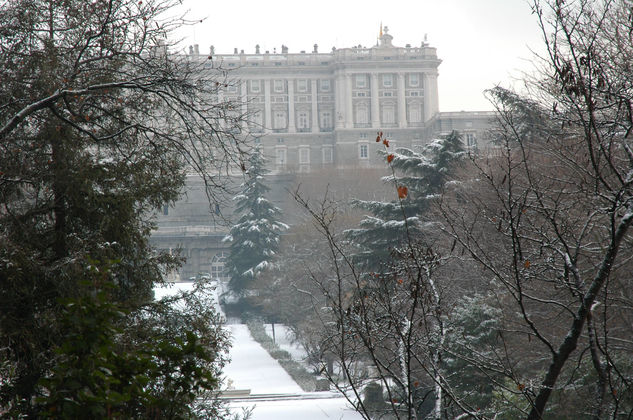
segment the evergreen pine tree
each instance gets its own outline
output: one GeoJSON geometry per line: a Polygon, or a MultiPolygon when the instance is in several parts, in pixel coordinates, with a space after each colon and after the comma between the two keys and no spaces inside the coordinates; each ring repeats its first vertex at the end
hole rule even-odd
{"type": "Polygon", "coordinates": [[[215,171],[238,158],[243,139],[237,137],[244,115],[226,115],[233,102],[214,103],[214,96],[228,81],[208,59],[202,63],[171,51],[173,34],[184,20],[170,9],[177,1],[149,0],[86,1],[20,0],[0,3],[0,309],[0,418],[219,418],[215,413],[201,415],[199,400],[218,390],[223,353],[228,344],[213,307],[206,311],[183,309],[187,316],[153,302],[153,286],[165,282],[165,274],[180,265],[180,258],[151,248],[149,237],[154,228],[153,211],[180,198],[187,175],[194,168],[203,179],[210,197],[217,196],[223,179],[215,171]],[[181,321],[178,329],[166,324],[173,319],[181,321]]]}
{"type": "Polygon", "coordinates": [[[229,289],[237,295],[243,296],[256,275],[268,267],[277,251],[279,246],[279,236],[288,226],[278,220],[281,214],[280,209],[274,206],[264,195],[271,189],[264,184],[264,177],[268,171],[265,168],[265,159],[258,149],[251,157],[249,161],[249,168],[246,173],[247,180],[241,185],[242,192],[235,197],[236,204],[235,213],[240,216],[238,222],[230,229],[230,234],[225,237],[223,241],[231,241],[230,252],[226,265],[230,278],[229,289]]]}
{"type": "Polygon", "coordinates": [[[388,202],[355,200],[352,204],[356,207],[371,212],[360,223],[359,228],[345,231],[347,238],[354,247],[354,258],[364,271],[380,271],[384,262],[388,261],[391,251],[402,244],[406,237],[406,229],[414,237],[421,237],[421,217],[428,208],[431,202],[441,191],[453,167],[465,154],[460,134],[454,131],[445,137],[435,140],[424,146],[420,152],[405,148],[398,148],[396,152],[388,149],[384,153],[394,173],[384,178],[384,181],[407,187],[407,199],[396,199],[388,202]]]}

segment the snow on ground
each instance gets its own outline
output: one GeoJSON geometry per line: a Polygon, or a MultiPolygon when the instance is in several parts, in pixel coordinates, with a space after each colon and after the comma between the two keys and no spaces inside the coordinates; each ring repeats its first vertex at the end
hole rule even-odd
{"type": "MultiPolygon", "coordinates": [[[[290,394],[291,399],[277,398],[273,397],[262,400],[235,400],[228,402],[232,412],[241,413],[243,407],[255,407],[250,420],[322,420],[326,419],[349,420],[357,420],[363,418],[352,409],[344,398],[333,392],[305,393],[301,389],[284,370],[251,336],[246,325],[240,324],[230,324],[225,326],[231,331],[233,345],[230,351],[231,362],[224,368],[224,375],[234,389],[249,389],[251,394],[290,394]]],[[[305,356],[302,349],[291,343],[284,327],[276,325],[276,339],[280,347],[290,352],[298,361],[305,356]]],[[[180,291],[189,291],[193,289],[193,283],[186,282],[154,289],[156,299],[176,294],[180,291]]]]}
{"type": "Polygon", "coordinates": [[[155,300],[159,300],[164,297],[168,296],[172,296],[176,294],[181,291],[188,292],[194,289],[194,283],[190,282],[182,282],[170,284],[166,286],[158,287],[154,288],[155,300]]]}
{"type": "Polygon", "coordinates": [[[228,380],[232,380],[234,389],[250,389],[252,394],[302,393],[302,390],[276,361],[256,342],[252,338],[246,325],[242,324],[228,325],[231,331],[233,345],[230,351],[231,362],[224,368],[224,373],[228,380]]]}
{"type": "Polygon", "coordinates": [[[333,398],[329,399],[312,399],[273,401],[242,402],[230,403],[231,408],[236,413],[240,413],[241,407],[250,407],[255,406],[252,415],[249,420],[350,420],[362,419],[362,416],[347,406],[347,401],[342,398],[333,398]]]}
{"type": "Polygon", "coordinates": [[[232,380],[235,389],[250,389],[252,394],[295,394],[297,399],[277,399],[250,401],[244,400],[232,401],[228,404],[233,413],[240,413],[243,407],[255,407],[251,419],[256,420],[319,420],[328,419],[355,420],[363,418],[352,409],[344,398],[333,392],[313,393],[304,393],[301,389],[274,359],[256,342],[252,338],[246,325],[235,324],[229,325],[233,336],[234,344],[230,352],[231,362],[224,370],[226,377],[232,380]]]}
{"type": "MultiPolygon", "coordinates": [[[[293,335],[292,331],[289,328],[282,324],[275,324],[274,327],[275,330],[274,339],[279,348],[288,352],[294,361],[305,362],[307,355],[303,347],[298,343],[292,341],[293,335]]],[[[272,324],[265,324],[265,331],[269,337],[273,338],[272,324]]]]}

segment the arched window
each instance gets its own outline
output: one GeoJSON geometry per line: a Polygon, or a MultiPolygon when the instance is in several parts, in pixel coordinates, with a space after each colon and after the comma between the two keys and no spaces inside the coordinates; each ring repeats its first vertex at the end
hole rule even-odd
{"type": "Polygon", "coordinates": [[[211,275],[212,279],[216,279],[227,280],[228,278],[225,267],[226,259],[228,257],[228,253],[224,251],[220,251],[212,258],[210,266],[211,275]]]}

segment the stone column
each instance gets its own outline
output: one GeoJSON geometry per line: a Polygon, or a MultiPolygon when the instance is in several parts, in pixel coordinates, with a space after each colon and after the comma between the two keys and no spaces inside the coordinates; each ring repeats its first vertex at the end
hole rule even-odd
{"type": "Polygon", "coordinates": [[[344,76],[339,72],[335,80],[335,108],[334,123],[336,128],[344,128],[344,121],[345,111],[344,102],[345,98],[344,93],[344,76]]]}
{"type": "Polygon", "coordinates": [[[248,130],[247,121],[247,114],[248,110],[247,105],[248,98],[247,89],[247,85],[248,81],[245,80],[241,82],[241,94],[240,92],[241,110],[242,118],[244,118],[241,124],[244,130],[246,131],[248,130]]]}
{"type": "Polygon", "coordinates": [[[380,129],[380,111],[379,102],[380,104],[378,87],[379,79],[378,81],[379,74],[375,73],[371,73],[370,79],[371,95],[371,124],[372,128],[380,129]]]}
{"type": "Polygon", "coordinates": [[[315,133],[320,131],[319,130],[318,105],[317,86],[317,80],[312,78],[311,85],[311,94],[312,92],[311,101],[311,111],[312,115],[311,132],[315,133]]]}
{"type": "Polygon", "coordinates": [[[295,123],[295,118],[294,95],[294,80],[289,78],[288,83],[288,133],[292,133],[296,132],[295,123]]]}
{"type": "Polygon", "coordinates": [[[270,132],[272,128],[272,121],[271,90],[271,84],[270,80],[265,80],[264,85],[264,108],[265,106],[264,113],[264,126],[265,132],[270,132]]]}
{"type": "Polygon", "coordinates": [[[437,77],[438,77],[437,73],[429,74],[430,84],[430,90],[429,92],[431,96],[431,116],[432,116],[439,112],[439,99],[438,90],[437,77]]]}
{"type": "Polygon", "coordinates": [[[345,128],[354,128],[353,115],[352,90],[352,74],[345,74],[345,89],[344,93],[345,97],[345,105],[346,103],[345,110],[346,108],[345,117],[345,128]]]}
{"type": "Polygon", "coordinates": [[[404,77],[404,73],[398,73],[397,76],[398,113],[398,127],[403,128],[407,127],[406,109],[405,82],[404,77]]]}

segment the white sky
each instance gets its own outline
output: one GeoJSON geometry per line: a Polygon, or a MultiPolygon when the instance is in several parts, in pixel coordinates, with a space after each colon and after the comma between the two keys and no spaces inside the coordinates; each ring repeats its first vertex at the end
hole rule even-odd
{"type": "Polygon", "coordinates": [[[183,8],[189,11],[189,17],[198,19],[207,18],[204,22],[184,29],[179,34],[187,45],[199,43],[201,53],[208,53],[210,45],[214,44],[216,53],[231,54],[235,47],[248,53],[254,53],[255,45],[259,43],[262,52],[276,48],[279,53],[282,44],[288,45],[290,52],[311,51],[313,44],[318,43],[320,52],[329,52],[332,47],[343,48],[361,45],[369,47],[375,44],[381,22],[388,27],[395,46],[419,46],[427,33],[429,45],[437,48],[438,57],[443,61],[439,69],[440,111],[487,110],[492,108],[483,95],[482,91],[496,85],[511,86],[522,72],[532,70],[530,49],[538,51],[542,48],[541,36],[535,19],[526,0],[322,0],[312,2],[297,0],[183,0],[183,8]]]}

